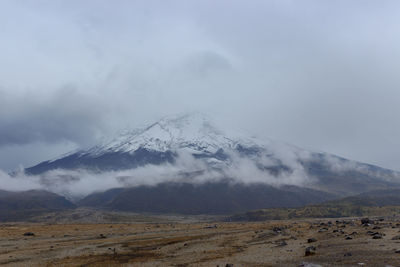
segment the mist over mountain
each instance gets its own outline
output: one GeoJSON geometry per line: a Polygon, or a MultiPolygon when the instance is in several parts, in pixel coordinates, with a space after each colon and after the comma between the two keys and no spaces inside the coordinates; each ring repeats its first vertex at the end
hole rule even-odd
{"type": "Polygon", "coordinates": [[[25,266],[271,266],[400,266],[400,193],[400,30],[400,0],[344,0],[338,1],[246,0],[116,0],[0,0],[0,265],[25,266]]]}
{"type": "MultiPolygon", "coordinates": [[[[240,194],[251,194],[254,185],[284,193],[289,188],[295,188],[304,195],[316,190],[315,201],[328,197],[345,197],[374,190],[382,190],[399,185],[400,132],[399,115],[400,80],[398,75],[400,48],[398,2],[390,1],[385,5],[371,1],[312,2],[286,1],[260,1],[249,3],[245,1],[167,1],[122,1],[112,5],[104,1],[45,1],[2,1],[0,11],[3,38],[0,44],[1,71],[0,86],[0,189],[11,191],[44,190],[61,195],[76,203],[92,195],[121,189],[124,197],[135,188],[166,196],[180,184],[200,197],[203,186],[212,185],[230,193],[224,197],[234,204],[240,194]],[[159,118],[191,110],[206,112],[211,118],[195,113],[159,118]],[[229,129],[237,127],[262,137],[229,129]],[[128,126],[133,128],[115,134],[111,133],[128,126]]],[[[294,204],[295,195],[290,201],[275,202],[262,197],[263,205],[294,204]]],[[[110,203],[120,203],[116,194],[110,203]]],[[[121,205],[101,204],[113,208],[121,205]]]]}
{"type": "Polygon", "coordinates": [[[33,189],[45,190],[59,194],[87,206],[103,207],[119,210],[196,213],[241,211],[266,207],[298,206],[366,192],[400,186],[400,174],[394,171],[338,157],[327,153],[310,151],[278,141],[258,139],[245,133],[221,129],[209,117],[196,112],[164,118],[145,127],[121,132],[118,136],[88,148],[77,150],[14,173],[10,175],[1,172],[2,179],[8,181],[2,185],[4,190],[19,191],[33,189]],[[224,203],[220,208],[211,208],[214,202],[224,203]]]}

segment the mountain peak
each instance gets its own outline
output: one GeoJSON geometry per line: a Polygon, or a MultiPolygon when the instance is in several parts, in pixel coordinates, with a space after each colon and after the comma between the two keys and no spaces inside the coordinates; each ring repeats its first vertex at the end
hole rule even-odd
{"type": "Polygon", "coordinates": [[[173,181],[200,182],[225,179],[248,184],[255,183],[265,183],[276,186],[283,185],[307,186],[341,194],[360,192],[368,188],[380,185],[384,188],[392,183],[398,184],[398,174],[393,172],[376,167],[343,159],[324,153],[315,153],[283,143],[270,140],[258,140],[247,135],[231,131],[223,132],[214,126],[211,119],[205,115],[195,112],[161,119],[145,127],[121,134],[112,140],[90,148],[71,153],[55,160],[43,162],[25,170],[29,174],[44,174],[45,180],[47,172],[51,170],[59,170],[49,174],[50,178],[59,173],[61,184],[70,182],[76,178],[78,182],[82,173],[86,173],[92,178],[92,171],[101,177],[106,177],[105,184],[110,179],[114,185],[132,186],[143,184],[154,184],[154,181],[168,182],[173,181]],[[67,169],[68,176],[63,175],[67,169]],[[331,187],[333,182],[337,188],[331,187]]]}
{"type": "Polygon", "coordinates": [[[221,135],[224,133],[216,127],[212,119],[208,116],[202,113],[198,112],[192,112],[175,116],[165,117],[153,125],[158,125],[164,129],[172,131],[178,136],[176,137],[185,138],[197,137],[200,135],[221,135]]]}
{"type": "Polygon", "coordinates": [[[204,114],[197,112],[192,112],[173,116],[165,117],[158,121],[144,128],[126,131],[121,134],[112,140],[96,146],[86,151],[87,153],[99,155],[108,151],[119,152],[126,152],[131,153],[140,148],[151,150],[164,152],[168,150],[178,149],[183,147],[204,152],[215,153],[218,149],[232,146],[232,140],[226,137],[222,131],[216,127],[211,118],[204,114]]]}

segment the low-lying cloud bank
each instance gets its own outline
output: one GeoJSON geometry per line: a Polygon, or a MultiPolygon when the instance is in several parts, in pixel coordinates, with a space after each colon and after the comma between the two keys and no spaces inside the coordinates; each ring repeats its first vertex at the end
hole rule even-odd
{"type": "MultiPolygon", "coordinates": [[[[148,164],[137,168],[125,170],[100,172],[86,169],[67,170],[63,169],[52,170],[39,175],[26,175],[23,170],[10,174],[0,170],[0,189],[9,191],[42,190],[50,191],[76,200],[95,192],[101,192],[112,188],[131,187],[144,185],[152,186],[165,182],[187,182],[195,184],[200,184],[205,182],[220,181],[228,178],[231,183],[241,183],[245,184],[256,183],[262,183],[278,187],[284,185],[290,185],[306,187],[311,187],[318,179],[309,175],[301,162],[313,160],[313,154],[302,151],[275,149],[271,148],[272,155],[261,155],[244,157],[236,153],[230,152],[228,161],[220,161],[214,158],[202,159],[197,159],[190,153],[180,152],[174,164],[168,163],[157,165],[148,164]]],[[[328,155],[323,158],[328,171],[339,173],[343,172],[354,171],[388,180],[399,179],[397,173],[388,171],[386,174],[379,170],[372,170],[366,165],[328,155]]]]}
{"type": "Polygon", "coordinates": [[[215,159],[198,160],[188,153],[180,153],[174,164],[168,163],[157,165],[147,165],[133,169],[114,171],[97,172],[92,170],[82,169],[72,170],[58,169],[49,171],[40,175],[27,175],[22,170],[12,174],[12,175],[0,170],[0,189],[12,191],[21,191],[33,189],[39,189],[51,191],[74,199],[83,197],[94,192],[104,191],[112,188],[123,187],[131,187],[143,185],[153,186],[163,182],[188,182],[197,184],[229,178],[232,183],[266,183],[274,186],[289,185],[293,185],[304,186],[312,182],[301,165],[297,162],[290,159],[282,163],[289,167],[290,171],[287,170],[274,174],[260,168],[260,164],[266,168],[275,166],[276,162],[267,157],[262,157],[257,161],[247,158],[241,157],[236,154],[231,154],[229,162],[219,161],[215,159]]]}

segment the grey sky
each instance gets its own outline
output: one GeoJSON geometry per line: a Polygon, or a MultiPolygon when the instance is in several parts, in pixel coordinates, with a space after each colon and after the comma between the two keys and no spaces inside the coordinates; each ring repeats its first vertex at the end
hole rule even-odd
{"type": "Polygon", "coordinates": [[[334,153],[349,158],[400,170],[400,74],[400,1],[344,1],[297,1],[293,0],[261,1],[204,1],[115,1],[87,0],[81,1],[1,0],[0,5],[0,169],[11,170],[21,164],[28,166],[78,147],[91,144],[99,137],[130,125],[135,126],[175,113],[195,109],[207,113],[226,126],[240,128],[257,135],[286,141],[297,146],[334,153]]]}

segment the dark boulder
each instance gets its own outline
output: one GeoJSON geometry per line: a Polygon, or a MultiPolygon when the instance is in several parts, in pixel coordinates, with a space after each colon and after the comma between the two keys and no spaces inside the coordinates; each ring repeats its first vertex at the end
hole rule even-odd
{"type": "Polygon", "coordinates": [[[374,222],[368,218],[362,218],[361,220],[361,224],[364,225],[369,224],[373,224],[374,222]]]}
{"type": "Polygon", "coordinates": [[[308,256],[315,255],[316,251],[316,247],[314,246],[309,246],[311,247],[307,247],[305,251],[305,256],[308,256]]]}
{"type": "Polygon", "coordinates": [[[25,236],[34,236],[36,235],[32,232],[26,232],[22,235],[25,236]]]}

